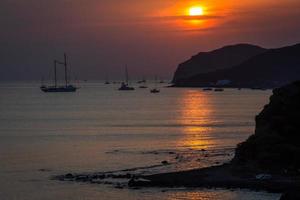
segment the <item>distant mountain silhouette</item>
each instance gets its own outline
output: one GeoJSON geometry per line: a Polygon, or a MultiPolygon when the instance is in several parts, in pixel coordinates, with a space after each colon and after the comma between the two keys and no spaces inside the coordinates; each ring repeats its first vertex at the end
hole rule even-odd
{"type": "Polygon", "coordinates": [[[192,77],[175,81],[175,86],[184,87],[194,87],[214,85],[216,83],[221,80],[230,80],[230,83],[226,86],[231,87],[255,87],[272,88],[281,86],[292,81],[300,79],[300,44],[295,45],[276,49],[271,49],[266,51],[247,60],[242,63],[230,68],[218,70],[211,72],[205,73],[201,73],[192,77]]]}
{"type": "Polygon", "coordinates": [[[197,75],[201,73],[206,73],[221,69],[229,68],[239,64],[252,57],[266,51],[266,49],[256,46],[248,44],[236,44],[238,45],[227,46],[214,50],[210,52],[201,52],[190,59],[179,65],[174,75],[173,82],[175,82],[197,75]]]}

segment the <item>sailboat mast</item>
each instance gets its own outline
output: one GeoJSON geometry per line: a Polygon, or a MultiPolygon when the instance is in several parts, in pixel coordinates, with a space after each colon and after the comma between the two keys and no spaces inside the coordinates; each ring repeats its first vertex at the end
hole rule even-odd
{"type": "Polygon", "coordinates": [[[57,86],[57,74],[56,65],[57,61],[55,59],[54,62],[54,77],[55,85],[55,89],[57,86]]]}
{"type": "Polygon", "coordinates": [[[64,58],[65,72],[65,82],[66,88],[68,85],[68,80],[67,67],[67,57],[65,53],[64,54],[64,58]]]}
{"type": "Polygon", "coordinates": [[[129,80],[128,76],[128,73],[127,64],[125,67],[126,81],[127,86],[128,84],[128,78],[129,80]]]}

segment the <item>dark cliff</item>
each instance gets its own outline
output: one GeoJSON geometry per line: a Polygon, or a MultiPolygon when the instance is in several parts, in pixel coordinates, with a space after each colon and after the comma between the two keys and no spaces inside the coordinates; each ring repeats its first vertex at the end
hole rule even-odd
{"type": "Polygon", "coordinates": [[[236,150],[236,155],[233,161],[233,163],[244,165],[253,166],[263,169],[272,170],[285,173],[293,172],[299,173],[300,165],[300,81],[298,81],[278,89],[274,90],[269,103],[256,118],[256,129],[255,134],[251,136],[248,140],[239,145],[236,150]]]}

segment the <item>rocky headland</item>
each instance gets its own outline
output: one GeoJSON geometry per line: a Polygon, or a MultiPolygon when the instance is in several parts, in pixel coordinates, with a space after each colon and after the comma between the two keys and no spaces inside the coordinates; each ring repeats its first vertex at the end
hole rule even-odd
{"type": "Polygon", "coordinates": [[[208,52],[201,52],[196,55],[192,56],[191,58],[184,62],[180,64],[175,72],[172,83],[176,83],[182,80],[186,80],[197,75],[211,72],[222,69],[226,69],[240,64],[252,57],[268,50],[255,45],[247,44],[237,44],[233,45],[225,46],[221,48],[208,52]]]}
{"type": "Polygon", "coordinates": [[[243,49],[251,49],[251,51],[232,51],[232,49],[239,49],[239,46],[234,46],[216,51],[221,53],[209,52],[203,55],[196,56],[180,65],[176,71],[173,80],[174,87],[222,87],[245,88],[275,88],[280,87],[286,84],[300,79],[300,44],[274,49],[263,49],[258,47],[254,48],[253,46],[243,46],[243,49]],[[228,56],[228,60],[224,59],[223,56],[229,54],[232,56],[228,56]],[[236,64],[231,60],[236,59],[236,64]]]}

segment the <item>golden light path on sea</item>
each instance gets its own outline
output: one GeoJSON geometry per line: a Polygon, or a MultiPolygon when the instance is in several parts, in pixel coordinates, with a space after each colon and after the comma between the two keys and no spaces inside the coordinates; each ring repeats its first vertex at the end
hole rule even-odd
{"type": "Polygon", "coordinates": [[[183,92],[180,103],[181,107],[181,114],[180,114],[177,122],[183,126],[183,134],[184,134],[182,139],[178,141],[178,146],[188,146],[196,149],[201,148],[199,149],[205,148],[215,142],[213,141],[204,139],[204,135],[208,136],[212,128],[209,126],[212,112],[213,112],[213,108],[211,106],[210,99],[209,95],[198,90],[188,90],[183,92]]]}

